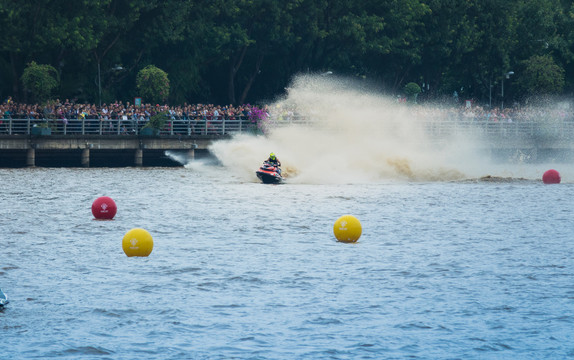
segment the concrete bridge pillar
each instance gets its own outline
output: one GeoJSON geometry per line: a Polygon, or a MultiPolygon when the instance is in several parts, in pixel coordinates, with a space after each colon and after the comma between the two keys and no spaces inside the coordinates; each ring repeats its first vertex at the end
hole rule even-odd
{"type": "Polygon", "coordinates": [[[33,148],[29,148],[27,151],[27,166],[30,167],[35,167],[35,149],[33,148]]]}
{"type": "Polygon", "coordinates": [[[90,165],[90,149],[88,148],[84,148],[86,149],[82,149],[81,159],[81,163],[82,167],[89,167],[90,165]]]}
{"type": "Polygon", "coordinates": [[[190,149],[187,154],[188,161],[191,161],[195,159],[195,149],[190,149]]]}
{"type": "Polygon", "coordinates": [[[143,165],[143,150],[141,149],[136,149],[135,152],[134,163],[135,161],[135,166],[140,167],[143,165]]]}

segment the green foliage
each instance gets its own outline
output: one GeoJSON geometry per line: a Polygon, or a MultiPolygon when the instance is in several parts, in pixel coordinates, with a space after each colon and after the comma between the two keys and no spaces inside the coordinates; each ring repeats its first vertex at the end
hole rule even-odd
{"type": "Polygon", "coordinates": [[[21,78],[24,87],[30,91],[36,101],[41,102],[47,100],[50,96],[53,90],[59,86],[59,78],[58,73],[55,68],[49,65],[39,65],[32,60],[25,69],[21,78]]]}
{"type": "Polygon", "coordinates": [[[414,102],[416,103],[417,96],[421,93],[421,87],[417,84],[413,82],[409,82],[409,83],[405,85],[404,90],[405,95],[406,95],[410,102],[414,102]]]}
{"type": "Polygon", "coordinates": [[[524,66],[523,71],[517,82],[518,85],[523,91],[526,96],[545,95],[552,95],[561,93],[565,84],[564,69],[557,65],[551,56],[546,55],[542,56],[535,55],[523,62],[524,66]]]}
{"type": "Polygon", "coordinates": [[[149,121],[148,121],[144,127],[147,128],[151,128],[156,130],[160,130],[164,128],[166,124],[167,120],[167,112],[165,111],[163,112],[157,113],[151,116],[149,121]]]}
{"type": "MultiPolygon", "coordinates": [[[[465,97],[487,102],[493,86],[499,87],[502,73],[509,70],[517,71],[504,91],[506,100],[516,99],[520,93],[574,91],[574,6],[571,1],[543,0],[366,0],[362,1],[290,0],[281,1],[263,0],[85,0],[74,2],[59,0],[10,0],[0,4],[0,21],[3,25],[0,43],[0,96],[12,95],[17,101],[26,100],[20,80],[29,61],[52,65],[61,76],[58,97],[94,102],[98,99],[97,68],[108,69],[119,63],[126,69],[121,74],[102,74],[102,90],[105,99],[131,100],[136,96],[143,96],[146,102],[171,102],[250,103],[279,96],[295,74],[332,71],[338,75],[356,77],[376,83],[383,90],[396,95],[403,90],[407,79],[431,85],[423,96],[438,98],[463,88],[465,97]],[[167,88],[161,79],[145,86],[138,70],[148,64],[153,64],[169,74],[172,80],[167,88]],[[534,66],[534,56],[550,57],[553,63],[540,63],[553,75],[526,79],[520,64],[534,66]],[[563,82],[554,66],[562,67],[563,82]]],[[[501,101],[499,92],[492,95],[501,101]]]]}
{"type": "Polygon", "coordinates": [[[136,85],[140,95],[146,100],[143,101],[151,102],[164,103],[167,99],[169,95],[170,87],[168,76],[166,72],[152,65],[149,65],[137,73],[136,85]]]}

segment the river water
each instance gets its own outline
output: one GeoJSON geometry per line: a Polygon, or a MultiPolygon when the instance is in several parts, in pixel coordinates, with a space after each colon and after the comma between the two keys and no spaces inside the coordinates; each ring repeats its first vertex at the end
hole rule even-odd
{"type": "Polygon", "coordinates": [[[484,151],[486,139],[444,135],[437,144],[416,121],[427,113],[434,118],[442,112],[436,108],[400,107],[395,102],[338,81],[333,76],[301,78],[288,88],[288,96],[270,107],[270,111],[298,110],[315,120],[306,126],[268,125],[263,136],[244,135],[214,143],[209,152],[219,161],[197,160],[179,168],[68,168],[0,169],[0,286],[12,301],[0,313],[0,354],[3,359],[408,359],[564,359],[574,356],[574,166],[557,155],[544,164],[520,151],[495,161],[484,151]],[[149,257],[127,257],[122,250],[122,239],[131,228],[144,228],[153,236],[154,248],[149,257]],[[271,150],[281,159],[287,182],[281,185],[261,185],[253,173],[271,150]],[[363,234],[355,245],[335,241],[333,223],[345,213],[356,216],[362,224],[363,234]],[[113,221],[94,221],[90,206],[100,195],[113,197],[119,210],[113,221]],[[552,167],[562,174],[562,184],[543,185],[542,174],[552,167]]]}
{"type": "Polygon", "coordinates": [[[542,166],[529,169],[533,177],[470,178],[453,181],[407,181],[397,178],[374,182],[260,184],[253,174],[245,178],[229,172],[225,166],[196,162],[183,168],[67,169],[0,169],[1,192],[0,225],[0,286],[12,301],[0,313],[0,352],[4,359],[72,358],[91,359],[562,359],[574,356],[574,205],[574,182],[569,168],[560,185],[544,185],[539,178],[542,166]],[[123,235],[136,226],[150,231],[155,244],[150,257],[126,257],[121,246],[123,235]],[[337,243],[332,232],[335,220],[346,213],[358,217],[364,232],[356,244],[337,243]],[[113,221],[95,221],[91,213],[91,202],[102,195],[113,197],[119,209],[113,221]]]}

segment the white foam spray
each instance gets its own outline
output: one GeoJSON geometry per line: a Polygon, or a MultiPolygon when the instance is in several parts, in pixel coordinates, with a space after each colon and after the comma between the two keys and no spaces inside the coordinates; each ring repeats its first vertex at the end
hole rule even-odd
{"type": "Polygon", "coordinates": [[[394,181],[448,181],[470,179],[486,176],[524,176],[538,179],[542,174],[505,166],[502,170],[483,150],[482,141],[479,137],[459,136],[442,137],[440,142],[430,136],[421,124],[429,125],[429,118],[439,116],[432,113],[436,109],[398,104],[395,100],[360,88],[350,81],[334,77],[302,76],[295,79],[285,98],[269,105],[270,113],[283,113],[283,118],[267,130],[265,135],[239,135],[228,141],[216,142],[210,149],[226,168],[245,181],[257,181],[254,172],[271,152],[275,152],[282,163],[284,174],[290,183],[324,184],[331,183],[364,183],[394,181]],[[285,115],[290,109],[309,118],[308,124],[289,125],[285,115]]]}
{"type": "Polygon", "coordinates": [[[189,158],[184,154],[180,152],[172,151],[168,150],[163,153],[168,157],[184,166],[189,162],[189,158]]]}

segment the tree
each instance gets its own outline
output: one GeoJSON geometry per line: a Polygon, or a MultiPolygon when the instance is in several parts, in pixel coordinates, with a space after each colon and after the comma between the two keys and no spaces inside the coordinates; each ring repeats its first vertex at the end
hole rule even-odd
{"type": "MultiPolygon", "coordinates": [[[[59,74],[59,97],[89,103],[98,98],[98,68],[104,73],[118,64],[125,70],[102,82],[102,96],[105,102],[116,100],[128,101],[135,98],[138,70],[152,64],[170,74],[169,102],[253,103],[281,95],[295,74],[332,71],[340,76],[358,77],[397,95],[408,81],[424,84],[428,100],[458,91],[462,96],[484,101],[500,95],[502,75],[509,71],[524,72],[518,67],[537,56],[551,57],[555,65],[564,69],[562,90],[574,90],[574,3],[564,0],[364,0],[283,0],[84,0],[77,2],[62,0],[0,0],[0,21],[3,25],[0,41],[0,96],[12,95],[17,100],[23,96],[20,79],[27,64],[32,61],[53,66],[59,74]]],[[[520,88],[513,85],[506,96],[510,101],[520,88]]],[[[512,83],[523,79],[515,76],[512,83]]]]}
{"type": "Polygon", "coordinates": [[[516,81],[517,85],[525,96],[548,95],[553,95],[561,93],[565,83],[564,73],[564,69],[555,63],[552,57],[548,55],[540,56],[536,55],[523,62],[523,69],[520,76],[516,81]]]}
{"type": "Polygon", "coordinates": [[[32,61],[25,69],[21,78],[24,88],[31,92],[35,101],[40,102],[48,100],[53,90],[59,86],[59,75],[55,68],[49,65],[39,65],[32,61]]]}
{"type": "Polygon", "coordinates": [[[147,101],[164,103],[168,98],[170,89],[170,85],[167,73],[160,69],[152,65],[149,65],[138,72],[136,83],[137,88],[141,96],[145,98],[147,101]]]}
{"type": "Polygon", "coordinates": [[[411,102],[416,103],[417,96],[421,93],[421,89],[419,85],[413,82],[409,82],[404,88],[404,92],[406,95],[410,103],[411,102]]]}
{"type": "Polygon", "coordinates": [[[441,92],[452,93],[454,89],[460,88],[462,77],[467,75],[462,73],[469,64],[467,60],[475,58],[468,56],[479,43],[481,33],[474,24],[475,20],[470,14],[471,3],[457,0],[431,0],[426,2],[430,8],[430,12],[425,15],[424,20],[425,25],[421,32],[423,43],[421,51],[422,57],[420,64],[412,71],[420,77],[420,83],[427,83],[431,94],[437,95],[441,92]]]}
{"type": "MultiPolygon", "coordinates": [[[[226,101],[233,103],[243,103],[254,85],[265,69],[264,65],[267,59],[279,56],[288,57],[294,40],[292,9],[299,7],[298,1],[244,0],[220,0],[218,11],[204,12],[212,25],[205,27],[205,38],[210,40],[207,45],[208,53],[216,49],[217,51],[207,62],[202,74],[219,91],[226,92],[226,101]]],[[[282,73],[281,66],[268,67],[268,76],[278,76],[274,73],[282,73]]]]}
{"type": "MultiPolygon", "coordinates": [[[[372,14],[369,23],[378,25],[380,30],[366,38],[367,50],[364,59],[373,59],[379,62],[371,65],[371,71],[375,71],[380,74],[387,87],[394,92],[399,91],[407,77],[413,78],[413,69],[422,63],[422,51],[425,39],[422,35],[425,25],[424,20],[426,15],[432,12],[424,0],[402,0],[382,1],[372,0],[358,13],[362,15],[365,10],[368,14],[372,14]],[[377,17],[375,23],[372,15],[377,17]]],[[[373,32],[368,30],[368,34],[373,32]]]]}

